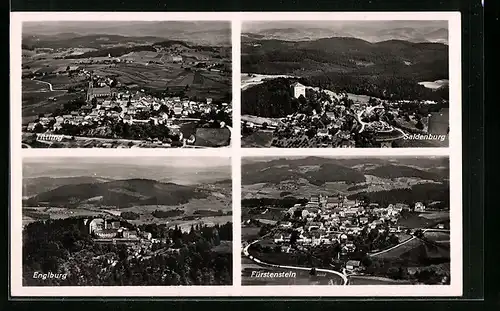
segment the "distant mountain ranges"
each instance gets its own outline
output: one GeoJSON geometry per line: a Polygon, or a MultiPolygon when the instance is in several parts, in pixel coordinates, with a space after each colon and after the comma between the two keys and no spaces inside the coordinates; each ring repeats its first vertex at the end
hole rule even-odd
{"type": "MultiPolygon", "coordinates": [[[[88,44],[94,42],[100,44],[125,43],[129,41],[156,42],[167,40],[178,40],[187,42],[194,45],[210,45],[215,46],[220,45],[229,46],[231,43],[231,31],[229,22],[208,21],[192,22],[121,22],[117,21],[111,22],[75,22],[65,21],[63,22],[45,22],[41,23],[33,22],[27,22],[23,24],[23,43],[34,42],[43,43],[44,41],[64,47],[62,44],[72,44],[68,47],[76,47],[73,45],[79,42],[90,47],[88,44]]],[[[56,46],[45,46],[48,47],[58,47],[56,46]]]]}
{"type": "Polygon", "coordinates": [[[328,182],[332,182],[361,183],[366,181],[365,175],[370,175],[382,178],[390,179],[403,177],[407,177],[440,182],[445,182],[449,177],[449,173],[447,160],[439,158],[433,159],[403,159],[402,163],[398,163],[398,159],[391,161],[380,159],[333,159],[314,157],[288,159],[282,158],[269,161],[262,161],[247,163],[244,162],[242,166],[242,185],[248,185],[262,183],[278,184],[284,181],[291,180],[306,179],[310,183],[317,186],[321,186],[328,182]],[[405,162],[413,162],[412,166],[405,165],[405,162]]]}
{"type": "Polygon", "coordinates": [[[340,193],[347,195],[349,199],[364,199],[384,205],[399,203],[413,204],[420,201],[426,204],[440,202],[434,207],[439,208],[450,208],[449,173],[448,160],[444,158],[429,158],[425,159],[413,158],[390,159],[392,160],[355,158],[347,159],[333,159],[314,157],[301,158],[279,159],[254,162],[243,161],[242,170],[242,194],[243,200],[257,199],[263,197],[275,197],[275,193],[283,194],[283,186],[293,184],[299,187],[287,193],[293,197],[306,198],[311,194],[329,192],[333,194],[340,193]],[[326,183],[341,182],[351,186],[343,190],[334,190],[336,186],[330,190],[326,183]],[[418,182],[408,182],[407,186],[400,186],[405,184],[404,177],[418,182]],[[372,181],[374,175],[376,180],[372,181]]]}
{"type": "Polygon", "coordinates": [[[441,27],[427,27],[423,28],[405,27],[388,28],[378,29],[366,27],[347,27],[343,29],[336,29],[321,27],[285,27],[283,28],[271,28],[245,32],[242,34],[243,38],[266,39],[274,39],[292,41],[307,41],[331,37],[356,37],[371,42],[378,42],[390,40],[401,40],[418,43],[425,42],[434,42],[448,44],[448,29],[441,27]]]}
{"type": "Polygon", "coordinates": [[[28,205],[48,204],[58,206],[75,206],[86,203],[99,203],[103,205],[110,205],[120,207],[127,207],[131,205],[176,205],[188,203],[192,199],[200,199],[207,198],[211,195],[211,191],[206,191],[202,187],[181,185],[169,182],[164,182],[148,179],[138,179],[110,180],[106,178],[82,177],[56,178],[43,177],[38,178],[24,178],[23,197],[30,197],[25,200],[24,205],[28,205]]]}
{"type": "MultiPolygon", "coordinates": [[[[118,35],[99,34],[87,35],[81,35],[70,33],[65,33],[56,35],[23,35],[22,46],[23,51],[28,51],[37,48],[45,48],[56,49],[60,48],[75,49],[82,48],[95,50],[87,51],[82,54],[77,54],[66,56],[66,58],[104,57],[110,55],[114,57],[118,57],[132,52],[147,51],[156,51],[156,47],[162,47],[167,48],[175,46],[195,51],[200,50],[211,52],[217,51],[217,48],[229,48],[228,44],[222,40],[210,42],[206,42],[198,40],[181,39],[177,38],[175,39],[151,36],[143,36],[133,37],[118,35]]],[[[222,36],[216,36],[218,39],[222,36]]]]}

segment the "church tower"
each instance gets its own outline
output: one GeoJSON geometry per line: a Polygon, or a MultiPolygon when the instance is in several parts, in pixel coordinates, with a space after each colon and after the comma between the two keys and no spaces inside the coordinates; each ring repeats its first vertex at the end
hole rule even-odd
{"type": "Polygon", "coordinates": [[[87,102],[90,102],[92,100],[93,94],[93,78],[91,73],[90,77],[90,81],[88,86],[87,97],[87,102]]]}

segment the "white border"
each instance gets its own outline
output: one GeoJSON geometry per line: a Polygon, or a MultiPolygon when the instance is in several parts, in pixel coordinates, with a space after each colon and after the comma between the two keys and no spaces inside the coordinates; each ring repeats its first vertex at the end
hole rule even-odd
{"type": "Polygon", "coordinates": [[[366,297],[385,296],[438,297],[462,295],[462,179],[461,116],[461,23],[459,12],[317,12],[177,12],[173,13],[83,12],[11,12],[10,38],[11,68],[11,123],[17,126],[11,126],[11,245],[11,296],[16,297],[56,297],[75,296],[128,297],[227,296],[254,296],[283,297],[287,296],[330,297],[366,297]],[[212,156],[231,157],[233,180],[233,286],[194,286],[186,287],[162,286],[84,287],[22,287],[22,252],[22,220],[20,199],[22,191],[22,157],[30,157],[99,156],[200,156],[205,157],[212,156]],[[451,234],[451,284],[446,286],[388,285],[326,286],[241,286],[241,233],[240,206],[241,156],[387,156],[450,156],[450,188],[452,209],[450,214],[451,234]],[[215,149],[63,149],[21,149],[21,22],[26,21],[82,21],[87,20],[158,21],[168,20],[185,21],[228,21],[232,24],[233,100],[233,130],[231,148],[215,149]],[[450,103],[451,107],[449,148],[343,149],[254,149],[240,147],[240,39],[241,21],[344,20],[449,20],[449,59],[450,103]]]}

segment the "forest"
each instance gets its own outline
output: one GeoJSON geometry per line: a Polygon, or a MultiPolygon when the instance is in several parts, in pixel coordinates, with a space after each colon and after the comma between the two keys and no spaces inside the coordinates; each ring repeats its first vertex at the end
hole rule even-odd
{"type": "Polygon", "coordinates": [[[385,191],[367,192],[361,192],[348,196],[349,199],[355,199],[366,198],[372,202],[376,202],[383,206],[387,206],[388,204],[403,203],[411,205],[417,202],[421,202],[427,205],[428,203],[436,201],[442,202],[442,208],[450,208],[449,204],[450,200],[449,184],[445,182],[441,183],[433,183],[417,184],[412,186],[411,189],[394,189],[385,191]]]}
{"type": "MultiPolygon", "coordinates": [[[[84,228],[82,218],[68,218],[29,223],[23,231],[23,282],[25,286],[84,286],[153,285],[223,285],[232,283],[232,261],[231,254],[213,251],[222,241],[232,241],[232,223],[210,227],[194,224],[188,232],[183,232],[179,227],[169,228],[164,225],[151,224],[139,226],[140,230],[151,232],[155,239],[166,239],[160,243],[152,244],[149,251],[144,250],[148,244],[134,245],[96,243],[84,228]],[[33,279],[34,272],[43,273],[67,273],[67,279],[33,279]]],[[[122,222],[122,226],[136,228],[133,224],[122,222]]]]}

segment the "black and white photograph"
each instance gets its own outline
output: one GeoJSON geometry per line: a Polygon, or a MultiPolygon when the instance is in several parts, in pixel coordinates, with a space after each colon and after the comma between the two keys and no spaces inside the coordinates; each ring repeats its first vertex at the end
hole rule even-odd
{"type": "Polygon", "coordinates": [[[231,23],[227,21],[50,21],[26,21],[22,23],[22,148],[186,148],[225,147],[230,145],[232,125],[231,56],[231,23]]]}
{"type": "Polygon", "coordinates": [[[241,47],[241,111],[242,147],[269,148],[358,148],[399,147],[447,147],[449,130],[449,29],[447,20],[343,20],[317,21],[246,21],[242,22],[241,47]]]}
{"type": "Polygon", "coordinates": [[[452,277],[450,273],[450,213],[457,212],[450,203],[449,157],[419,156],[359,157],[246,157],[242,159],[241,217],[242,249],[242,285],[449,285],[452,277]]]}
{"type": "Polygon", "coordinates": [[[232,285],[232,187],[230,158],[204,157],[150,157],[28,157],[23,160],[22,255],[16,259],[22,262],[22,286],[151,286],[232,285]]]}

